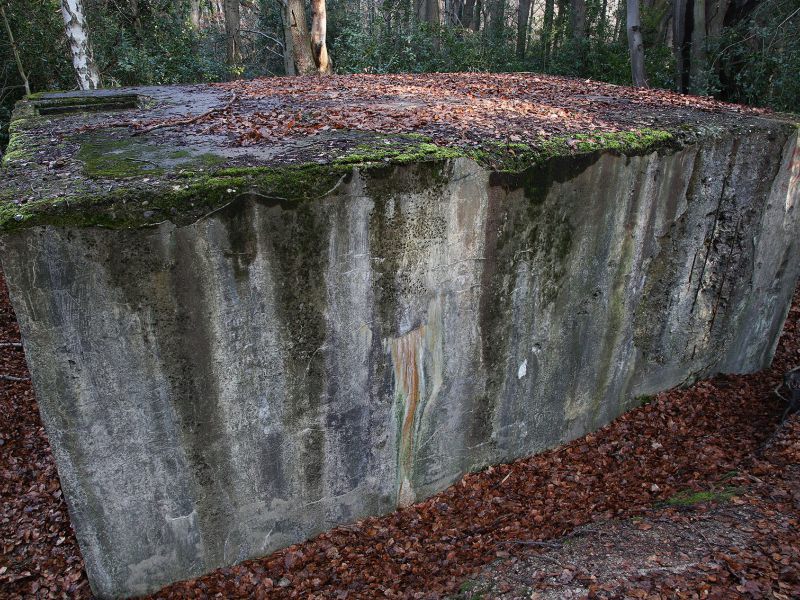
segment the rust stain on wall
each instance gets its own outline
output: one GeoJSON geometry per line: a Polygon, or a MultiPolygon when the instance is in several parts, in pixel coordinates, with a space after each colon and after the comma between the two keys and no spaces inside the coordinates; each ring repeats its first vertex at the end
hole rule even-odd
{"type": "Polygon", "coordinates": [[[800,136],[798,136],[797,143],[795,147],[789,163],[789,180],[786,203],[786,212],[789,212],[793,208],[796,196],[800,187],[800,136]]]}
{"type": "Polygon", "coordinates": [[[398,492],[398,503],[403,506],[414,502],[414,493],[410,483],[413,469],[414,456],[415,420],[421,396],[422,363],[427,326],[423,325],[398,338],[390,340],[390,345],[395,381],[396,394],[403,407],[402,420],[398,450],[400,488],[398,492]]]}
{"type": "Polygon", "coordinates": [[[397,431],[397,459],[398,489],[397,502],[401,507],[413,504],[417,499],[413,484],[415,463],[422,448],[434,438],[437,432],[437,424],[428,413],[439,394],[442,385],[444,359],[442,329],[442,299],[438,297],[431,300],[428,306],[427,322],[399,337],[387,340],[386,346],[390,352],[393,366],[397,431]],[[426,442],[420,445],[420,435],[426,435],[426,442]]]}

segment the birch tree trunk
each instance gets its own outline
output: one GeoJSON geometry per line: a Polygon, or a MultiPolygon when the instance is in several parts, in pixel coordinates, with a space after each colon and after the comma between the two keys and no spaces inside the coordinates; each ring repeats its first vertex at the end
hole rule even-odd
{"type": "Polygon", "coordinates": [[[228,67],[235,74],[241,62],[240,11],[239,0],[224,0],[224,18],[226,37],[226,55],[228,67]]]}
{"type": "Polygon", "coordinates": [[[318,74],[327,75],[332,73],[332,65],[329,59],[326,43],[326,25],[327,25],[325,0],[312,0],[311,4],[312,16],[311,43],[311,47],[318,74]]]}
{"type": "Polygon", "coordinates": [[[82,0],[61,0],[60,5],[65,24],[66,35],[69,42],[78,85],[81,90],[96,89],[100,87],[100,77],[93,56],[82,4],[82,0]]]}
{"type": "Polygon", "coordinates": [[[627,32],[631,63],[632,78],[634,86],[641,87],[647,87],[644,64],[644,54],[639,11],[639,0],[627,0],[627,32]]]}
{"type": "Polygon", "coordinates": [[[6,32],[17,67],[21,79],[22,79],[26,95],[30,95],[31,91],[27,75],[24,69],[19,53],[2,1],[0,1],[0,15],[2,18],[6,32]]]}

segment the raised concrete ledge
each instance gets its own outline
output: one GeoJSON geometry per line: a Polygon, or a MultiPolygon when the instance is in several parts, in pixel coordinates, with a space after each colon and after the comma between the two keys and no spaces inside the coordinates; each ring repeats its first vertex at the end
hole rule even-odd
{"type": "Polygon", "coordinates": [[[195,220],[249,190],[294,201],[320,197],[328,189],[314,183],[336,181],[354,165],[367,167],[468,157],[495,171],[516,172],[549,162],[558,166],[546,180],[568,176],[554,171],[565,167],[571,172],[600,151],[634,155],[658,149],[670,151],[703,138],[734,135],[744,137],[756,132],[784,136],[800,124],[797,117],[717,102],[711,99],[530,74],[432,74],[426,75],[338,76],[324,79],[278,78],[211,85],[126,88],[85,92],[37,93],[18,103],[10,127],[11,141],[2,162],[3,181],[0,187],[0,232],[45,224],[131,228],[169,220],[181,225],[195,220]]]}

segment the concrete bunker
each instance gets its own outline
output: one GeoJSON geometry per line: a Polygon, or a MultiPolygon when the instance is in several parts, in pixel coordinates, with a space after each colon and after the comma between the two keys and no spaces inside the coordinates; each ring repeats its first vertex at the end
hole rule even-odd
{"type": "MultiPolygon", "coordinates": [[[[800,160],[797,123],[786,118],[670,95],[642,100],[637,91],[603,85],[601,105],[574,90],[565,96],[597,125],[548,134],[518,135],[566,109],[530,97],[530,120],[494,135],[475,124],[484,143],[445,143],[459,129],[456,116],[438,129],[390,132],[383,124],[323,129],[330,98],[285,94],[285,82],[265,80],[234,91],[220,85],[37,96],[17,106],[0,194],[3,267],[21,330],[37,396],[93,589],[98,596],[132,596],[306,539],[325,529],[423,499],[481,467],[541,451],[595,429],[636,404],[636,398],[718,372],[749,372],[769,364],[798,276],[800,160]],[[274,110],[297,113],[299,106],[311,115],[282,133],[245,125],[274,110]],[[613,120],[640,101],[644,124],[613,120]]],[[[381,111],[423,110],[413,76],[386,77],[398,95],[381,101],[381,111]]],[[[340,76],[331,85],[345,87],[357,107],[360,89],[380,79],[340,76]]],[[[495,76],[521,100],[532,75],[495,76]]],[[[451,89],[436,102],[461,106],[466,101],[451,89]]],[[[536,86],[570,86],[570,81],[537,77],[536,86]]]]}

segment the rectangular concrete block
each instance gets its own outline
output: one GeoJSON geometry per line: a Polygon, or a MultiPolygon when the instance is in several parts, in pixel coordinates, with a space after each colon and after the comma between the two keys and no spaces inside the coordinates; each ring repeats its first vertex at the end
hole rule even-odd
{"type": "MultiPolygon", "coordinates": [[[[100,597],[130,596],[290,545],[332,527],[419,501],[450,485],[470,470],[536,453],[594,430],[637,404],[637,398],[719,372],[749,372],[768,366],[798,277],[800,158],[796,125],[773,117],[732,115],[728,121],[690,127],[673,122],[656,141],[632,148],[618,145],[539,158],[520,170],[495,168],[475,154],[426,150],[413,160],[328,158],[321,163],[277,164],[275,156],[296,151],[308,140],[289,140],[263,148],[243,148],[169,128],[138,137],[110,125],[132,110],[164,118],[224,102],[213,89],[149,88],[124,92],[139,104],[91,114],[38,112],[71,95],[25,101],[18,107],[1,211],[3,269],[18,317],[33,381],[93,590],[100,597]],[[61,174],[36,154],[54,138],[63,140],[61,174]],[[21,204],[30,177],[42,177],[47,195],[21,204]]],[[[338,132],[313,143],[336,141],[340,148],[384,147],[386,138],[338,132]]],[[[403,137],[404,153],[421,142],[403,137]]]]}

